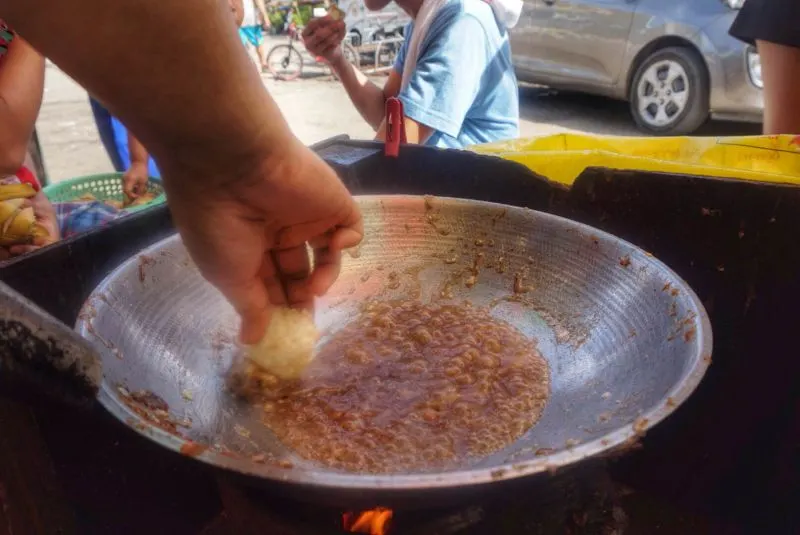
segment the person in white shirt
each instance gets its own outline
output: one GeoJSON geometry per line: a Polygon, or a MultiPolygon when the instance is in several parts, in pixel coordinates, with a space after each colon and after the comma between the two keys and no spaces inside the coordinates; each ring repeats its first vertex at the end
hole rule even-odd
{"type": "Polygon", "coordinates": [[[264,0],[243,0],[243,16],[239,31],[239,36],[249,55],[260,69],[266,70],[267,66],[266,62],[267,50],[264,38],[264,30],[269,29],[270,25],[269,19],[264,0]]]}

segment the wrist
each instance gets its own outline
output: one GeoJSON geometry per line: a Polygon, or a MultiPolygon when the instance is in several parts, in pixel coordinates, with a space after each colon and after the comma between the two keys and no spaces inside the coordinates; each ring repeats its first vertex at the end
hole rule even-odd
{"type": "Polygon", "coordinates": [[[152,151],[164,176],[166,190],[184,190],[198,192],[213,190],[235,184],[247,179],[258,170],[269,170],[269,162],[280,162],[291,143],[298,143],[276,104],[270,97],[259,80],[257,91],[241,90],[238,99],[231,99],[237,106],[222,106],[215,108],[206,116],[203,127],[172,138],[167,144],[154,146],[152,151]]]}
{"type": "Polygon", "coordinates": [[[128,171],[140,173],[144,170],[145,174],[149,173],[148,164],[147,160],[141,161],[143,160],[135,160],[131,162],[128,171]]]}
{"type": "Polygon", "coordinates": [[[159,161],[159,166],[165,177],[164,185],[168,194],[174,198],[179,195],[187,197],[198,196],[202,198],[210,196],[216,198],[226,192],[232,195],[237,195],[256,186],[261,189],[270,182],[283,180],[282,172],[293,146],[300,143],[289,130],[288,125],[282,128],[273,123],[271,128],[265,128],[263,133],[249,143],[235,146],[231,144],[219,145],[203,152],[203,158],[172,158],[163,165],[159,161]]]}
{"type": "Polygon", "coordinates": [[[342,72],[346,68],[350,65],[342,53],[341,48],[337,47],[331,54],[328,59],[334,71],[338,74],[342,72]]]}

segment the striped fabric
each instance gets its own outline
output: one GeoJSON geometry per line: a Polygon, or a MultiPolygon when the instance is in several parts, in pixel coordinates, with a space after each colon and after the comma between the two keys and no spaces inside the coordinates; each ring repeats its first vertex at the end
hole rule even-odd
{"type": "Polygon", "coordinates": [[[99,201],[90,202],[64,202],[54,203],[62,238],[67,238],[97,228],[101,227],[118,218],[124,216],[127,212],[117,209],[99,201]]]}

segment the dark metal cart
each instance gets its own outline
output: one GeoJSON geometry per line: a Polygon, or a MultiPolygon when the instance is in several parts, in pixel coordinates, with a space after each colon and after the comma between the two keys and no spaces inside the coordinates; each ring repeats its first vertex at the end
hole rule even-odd
{"type": "MultiPolygon", "coordinates": [[[[355,193],[414,193],[483,199],[555,213],[607,230],[648,250],[668,264],[695,289],[711,315],[715,338],[714,361],[698,391],[672,416],[621,457],[586,467],[554,482],[545,499],[533,491],[506,504],[472,503],[459,510],[397,517],[397,534],[434,533],[645,533],[798,533],[797,499],[800,494],[800,360],[795,357],[800,286],[800,187],[656,173],[586,169],[570,190],[544,180],[518,164],[469,153],[404,146],[397,160],[387,160],[378,145],[338,138],[315,147],[355,193]]],[[[257,522],[259,533],[339,533],[340,513],[283,501],[254,498],[233,483],[218,484],[218,475],[195,463],[153,447],[104,416],[44,405],[33,408],[0,400],[0,529],[0,534],[39,534],[244,533],[257,522]]],[[[0,267],[0,278],[68,324],[74,323],[81,303],[97,283],[124,258],[174,231],[167,206],[161,205],[0,267]]]]}

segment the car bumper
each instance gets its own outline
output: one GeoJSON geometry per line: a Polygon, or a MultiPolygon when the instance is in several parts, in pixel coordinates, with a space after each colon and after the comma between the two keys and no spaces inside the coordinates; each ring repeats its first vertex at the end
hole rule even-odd
{"type": "Polygon", "coordinates": [[[731,120],[761,121],[763,116],[763,91],[758,85],[760,78],[758,56],[754,48],[730,36],[728,31],[735,15],[731,12],[721,16],[702,30],[702,52],[709,68],[710,84],[709,102],[712,117],[731,120]]]}

